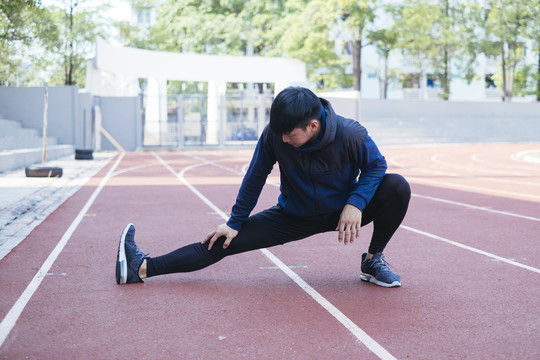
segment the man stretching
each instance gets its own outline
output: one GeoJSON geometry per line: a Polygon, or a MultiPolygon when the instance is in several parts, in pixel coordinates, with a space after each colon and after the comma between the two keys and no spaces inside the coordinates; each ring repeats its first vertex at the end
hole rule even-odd
{"type": "Polygon", "coordinates": [[[188,245],[158,257],[147,257],[137,246],[134,240],[135,228],[132,223],[127,225],[121,236],[116,263],[116,279],[118,284],[143,282],[144,278],[173,273],[195,271],[216,263],[227,256],[252,250],[271,247],[302,239],[321,232],[337,231],[339,242],[351,243],[359,237],[360,227],[373,221],[373,234],[367,251],[361,258],[361,279],[386,287],[402,286],[400,276],[389,269],[382,252],[405,216],[410,198],[410,187],[406,180],[399,174],[386,174],[387,163],[365,128],[356,121],[337,115],[327,100],[318,97],[308,89],[290,86],[278,94],[272,104],[269,125],[265,127],[258,141],[248,170],[244,177],[229,220],[210,232],[202,241],[188,245]],[[279,165],[281,186],[277,205],[250,216],[268,176],[277,161],[279,165]]]}

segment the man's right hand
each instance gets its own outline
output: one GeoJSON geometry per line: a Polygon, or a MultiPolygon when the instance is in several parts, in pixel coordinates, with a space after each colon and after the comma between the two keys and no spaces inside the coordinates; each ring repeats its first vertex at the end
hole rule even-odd
{"type": "Polygon", "coordinates": [[[214,230],[207,234],[205,238],[201,243],[204,244],[210,240],[209,247],[208,245],[208,250],[212,250],[211,249],[217,239],[221,237],[226,237],[223,247],[225,250],[229,246],[231,242],[237,235],[238,231],[233,229],[225,223],[219,226],[214,230]]]}

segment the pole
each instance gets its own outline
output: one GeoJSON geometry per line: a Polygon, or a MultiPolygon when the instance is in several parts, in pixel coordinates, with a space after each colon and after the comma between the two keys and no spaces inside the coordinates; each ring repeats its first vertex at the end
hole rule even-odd
{"type": "Polygon", "coordinates": [[[46,150],[47,144],[47,134],[48,112],[48,86],[45,82],[44,89],[44,101],[43,124],[43,151],[42,166],[38,166],[32,165],[25,168],[25,173],[27,177],[61,177],[63,173],[63,169],[60,167],[49,167],[45,165],[47,158],[46,150]]]}
{"type": "Polygon", "coordinates": [[[44,86],[45,87],[44,92],[44,101],[43,122],[43,158],[42,160],[43,164],[46,164],[47,156],[47,150],[46,152],[47,144],[47,134],[48,112],[48,86],[46,82],[44,86]]]}

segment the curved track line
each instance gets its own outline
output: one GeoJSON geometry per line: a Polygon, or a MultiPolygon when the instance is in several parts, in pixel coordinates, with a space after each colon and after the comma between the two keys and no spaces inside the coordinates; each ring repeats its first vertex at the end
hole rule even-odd
{"type": "MultiPolygon", "coordinates": [[[[464,175],[448,173],[439,171],[426,169],[422,168],[412,168],[409,170],[414,170],[426,173],[449,177],[450,178],[454,178],[458,179],[465,178],[471,178],[482,179],[482,181],[489,181],[494,182],[515,184],[519,185],[540,186],[540,183],[523,181],[511,180],[496,178],[492,178],[487,175],[464,175]]],[[[488,190],[490,188],[485,188],[488,190]]],[[[528,196],[527,194],[523,196],[528,196]]]]}
{"type": "MultiPolygon", "coordinates": [[[[259,249],[265,256],[277,266],[318,303],[343,325],[361,342],[371,351],[381,359],[394,359],[396,358],[392,355],[372,338],[348,318],[337,308],[326,299],[267,249],[259,249]]],[[[163,159],[153,152],[151,154],[192,191],[206,204],[210,207],[226,221],[228,216],[203,195],[184,178],[184,174],[191,169],[208,164],[216,165],[209,161],[184,168],[180,173],[176,173],[163,159]]]]}
{"type": "MultiPolygon", "coordinates": [[[[452,205],[459,206],[476,210],[484,211],[495,214],[515,217],[528,220],[536,221],[540,222],[540,218],[533,217],[512,213],[506,212],[464,203],[427,196],[417,194],[413,192],[412,196],[438,202],[446,203],[452,205]]],[[[444,241],[450,244],[485,255],[517,266],[527,268],[528,270],[535,269],[531,271],[539,272],[540,270],[518,263],[514,261],[505,259],[496,255],[473,248],[454,241],[439,237],[435,235],[402,225],[400,226],[408,230],[440,240],[444,241]]],[[[267,184],[277,187],[280,187],[279,183],[267,181],[267,184]]],[[[215,166],[215,163],[211,162],[210,164],[215,166]]],[[[242,169],[246,166],[250,164],[246,164],[242,169]]]]}
{"type": "Polygon", "coordinates": [[[540,196],[526,194],[513,192],[509,191],[499,190],[476,186],[470,185],[463,185],[447,182],[437,181],[424,179],[413,176],[407,176],[407,179],[411,179],[418,183],[430,184],[439,187],[443,186],[450,188],[473,190],[476,192],[484,194],[486,193],[491,194],[496,194],[513,196],[521,198],[529,199],[533,199],[537,201],[540,200],[540,196]]]}
{"type": "MultiPolygon", "coordinates": [[[[433,201],[440,202],[472,209],[476,210],[485,211],[491,213],[508,216],[529,220],[536,221],[540,221],[540,218],[533,217],[519,214],[496,210],[490,208],[458,202],[450,200],[423,195],[412,193],[411,195],[415,197],[421,198],[433,201]]],[[[267,185],[268,184],[279,188],[280,184],[275,182],[267,181],[267,185]]],[[[245,173],[249,164],[249,162],[242,167],[242,171],[245,175],[245,173]]]]}
{"type": "MultiPolygon", "coordinates": [[[[436,154],[431,157],[431,160],[435,163],[447,167],[452,167],[457,169],[461,169],[467,171],[479,172],[484,173],[490,173],[498,175],[509,175],[508,171],[492,170],[484,169],[476,167],[476,168],[465,166],[459,165],[455,165],[445,161],[438,159],[438,157],[446,154],[436,154]]],[[[535,182],[531,182],[516,180],[510,180],[498,178],[483,178],[483,180],[487,181],[507,183],[512,184],[526,185],[533,186],[540,186],[540,183],[535,182]]],[[[532,176],[531,174],[521,173],[511,173],[512,177],[519,178],[527,178],[532,176]]]]}
{"type": "Polygon", "coordinates": [[[131,171],[142,169],[150,167],[159,166],[159,164],[143,164],[145,165],[140,165],[134,166],[120,170],[111,175],[113,176],[112,177],[131,171]]]}
{"type": "Polygon", "coordinates": [[[471,159],[475,162],[485,165],[512,170],[516,170],[528,172],[532,171],[533,172],[539,172],[540,168],[536,167],[536,168],[530,166],[534,164],[532,164],[519,160],[514,156],[517,154],[511,154],[508,158],[518,163],[515,165],[509,165],[491,161],[481,159],[481,156],[485,155],[485,153],[476,153],[471,156],[471,159]]]}
{"type": "MultiPolygon", "coordinates": [[[[489,208],[453,201],[439,198],[412,193],[412,196],[429,200],[439,202],[450,204],[452,205],[464,207],[476,210],[484,211],[496,214],[510,216],[528,220],[536,221],[540,221],[540,218],[537,218],[529,216],[497,210],[489,208]]],[[[269,181],[265,183],[279,188],[280,184],[269,181]]],[[[243,166],[242,170],[245,174],[244,168],[248,169],[249,163],[243,166]]]]}
{"type": "MultiPolygon", "coordinates": [[[[437,186],[444,185],[451,188],[464,189],[479,191],[482,193],[487,193],[507,195],[528,199],[540,199],[540,196],[526,194],[481,187],[469,185],[462,185],[453,183],[424,179],[413,176],[407,176],[407,178],[413,180],[418,183],[422,183],[437,186]]],[[[463,177],[462,175],[427,169],[416,167],[406,169],[430,174],[434,174],[443,176],[447,176],[451,178],[459,178],[463,177]]],[[[390,158],[389,162],[403,169],[408,167],[396,161],[395,158],[408,156],[406,155],[398,155],[390,158]]],[[[508,180],[484,178],[482,179],[486,181],[499,182],[507,182],[508,180]]]]}
{"type": "Polygon", "coordinates": [[[530,156],[530,154],[536,154],[540,153],[540,149],[536,149],[534,150],[528,150],[522,151],[512,155],[512,159],[519,162],[526,163],[533,163],[538,164],[540,163],[540,159],[536,157],[530,156]]]}
{"type": "MultiPolygon", "coordinates": [[[[420,171],[426,173],[452,177],[465,177],[461,174],[417,167],[409,167],[396,159],[412,156],[412,155],[405,154],[403,155],[394,156],[389,158],[388,163],[400,168],[415,171],[420,171]]],[[[442,154],[436,154],[431,156],[431,160],[436,164],[459,169],[504,175],[508,175],[508,171],[487,170],[487,169],[467,167],[453,164],[437,159],[442,154]]],[[[471,156],[472,161],[488,165],[492,164],[497,165],[501,168],[515,169],[520,171],[523,173],[513,173],[512,176],[518,178],[528,178],[535,175],[527,172],[538,170],[530,168],[525,169],[501,164],[496,164],[478,159],[479,153],[471,156]]],[[[516,180],[511,180],[495,178],[494,179],[484,178],[486,181],[535,186],[540,186],[540,183],[516,180]]]]}
{"type": "Polygon", "coordinates": [[[208,160],[202,157],[195,155],[185,155],[193,159],[200,161],[205,161],[206,164],[210,164],[214,166],[225,170],[233,173],[237,175],[243,175],[243,169],[239,171],[233,168],[223,165],[219,163],[214,160],[208,160]]]}
{"type": "Polygon", "coordinates": [[[405,169],[411,171],[420,171],[439,175],[443,176],[456,177],[461,177],[461,175],[456,173],[451,173],[444,171],[440,171],[427,169],[416,166],[410,167],[404,164],[399,162],[395,159],[400,158],[408,157],[410,155],[400,155],[398,156],[394,156],[389,158],[387,162],[392,165],[401,169],[405,169]]]}
{"type": "MultiPolygon", "coordinates": [[[[443,153],[438,153],[440,154],[435,154],[431,156],[430,160],[436,164],[441,165],[445,167],[450,167],[463,170],[470,171],[476,171],[490,174],[503,175],[508,175],[508,171],[483,169],[482,168],[457,165],[451,163],[447,161],[441,160],[440,157],[449,154],[443,153]]],[[[513,175],[517,177],[527,177],[531,174],[522,173],[514,173],[513,175]]]]}
{"type": "Polygon", "coordinates": [[[15,325],[22,312],[29,301],[60,254],[89,209],[92,205],[108,180],[112,177],[113,172],[123,158],[124,153],[120,153],[119,157],[87,201],[75,219],[71,224],[32,280],[0,324],[0,348],[15,325]]]}

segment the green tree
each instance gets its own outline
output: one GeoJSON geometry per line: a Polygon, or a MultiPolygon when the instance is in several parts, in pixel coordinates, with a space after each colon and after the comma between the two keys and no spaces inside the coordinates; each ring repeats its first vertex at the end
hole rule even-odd
{"type": "MultiPolygon", "coordinates": [[[[119,39],[123,46],[145,49],[149,49],[156,48],[153,43],[150,33],[152,29],[152,24],[132,24],[129,20],[128,22],[120,21],[116,21],[114,25],[118,31],[119,35],[119,39]]],[[[137,17],[141,18],[150,17],[151,14],[157,12],[159,8],[155,0],[126,0],[137,17]]]]}
{"type": "Polygon", "coordinates": [[[398,34],[397,46],[401,51],[407,62],[419,70],[420,79],[430,65],[428,57],[434,44],[431,31],[434,25],[431,19],[430,14],[438,9],[424,0],[406,0],[403,4],[393,7],[393,17],[395,24],[395,28],[398,34]]]}
{"type": "Polygon", "coordinates": [[[527,5],[527,10],[529,13],[528,18],[530,19],[529,24],[529,37],[532,41],[534,46],[533,51],[535,51],[537,55],[537,60],[536,71],[532,73],[532,81],[535,83],[534,86],[535,89],[533,93],[536,95],[536,101],[540,101],[540,1],[529,1],[527,5]]]}
{"type": "Polygon", "coordinates": [[[501,60],[501,73],[497,75],[502,81],[503,101],[511,101],[514,94],[514,89],[517,69],[519,64],[524,60],[525,56],[524,47],[527,36],[528,26],[529,22],[534,21],[528,6],[530,0],[488,0],[485,12],[485,26],[486,38],[483,47],[486,54],[499,56],[501,60]]]}
{"type": "Polygon", "coordinates": [[[375,45],[377,51],[384,59],[384,65],[382,81],[383,85],[383,99],[387,99],[388,86],[390,81],[389,68],[389,60],[390,52],[396,47],[398,34],[392,27],[385,29],[381,29],[370,32],[367,37],[371,43],[375,45]]]}
{"type": "Polygon", "coordinates": [[[429,69],[441,83],[442,91],[441,98],[448,100],[450,93],[450,81],[452,74],[452,65],[461,61],[465,56],[467,43],[464,39],[463,27],[459,25],[460,14],[458,8],[459,4],[453,2],[449,0],[407,0],[402,5],[395,8],[393,14],[399,36],[398,45],[406,56],[419,68],[421,78],[429,69]]]}
{"type": "Polygon", "coordinates": [[[246,2],[238,0],[219,1],[207,0],[168,0],[158,10],[158,20],[151,34],[157,49],[166,51],[181,52],[192,52],[204,54],[223,54],[238,55],[246,53],[247,45],[247,39],[249,35],[249,24],[244,22],[242,14],[246,7],[250,6],[252,2],[246,2]]]}
{"type": "Polygon", "coordinates": [[[298,59],[306,63],[306,68],[310,81],[316,84],[320,88],[337,88],[346,81],[345,70],[346,62],[337,55],[334,48],[335,43],[331,35],[336,23],[337,15],[337,9],[333,2],[322,0],[313,0],[307,3],[300,0],[289,0],[287,4],[286,13],[276,26],[275,32],[282,35],[278,42],[276,50],[269,54],[273,55],[286,56],[298,59]]]}
{"type": "MultiPolygon", "coordinates": [[[[324,87],[338,87],[349,83],[349,78],[344,72],[349,59],[340,58],[334,50],[335,40],[332,35],[336,28],[336,23],[343,11],[337,4],[323,0],[250,0],[246,1],[234,0],[168,0],[159,7],[156,25],[149,31],[147,42],[141,40],[137,31],[127,26],[122,31],[124,42],[145,48],[165,51],[192,52],[206,54],[255,55],[270,56],[287,56],[305,61],[310,80],[324,87]]],[[[356,25],[359,11],[352,0],[344,3],[349,8],[347,24],[356,25]]],[[[135,3],[144,5],[146,0],[130,0],[135,3]]]]}
{"type": "Polygon", "coordinates": [[[354,85],[355,90],[361,91],[362,63],[362,51],[363,43],[367,26],[373,22],[375,18],[375,0],[339,0],[337,3],[339,7],[339,13],[343,21],[345,27],[350,35],[348,42],[348,46],[350,50],[352,58],[354,85]]]}
{"type": "Polygon", "coordinates": [[[63,0],[61,6],[53,6],[55,19],[60,29],[60,35],[58,41],[55,43],[53,51],[48,54],[48,58],[52,60],[52,69],[51,84],[75,85],[84,86],[85,82],[85,78],[86,60],[90,55],[94,45],[95,38],[99,36],[106,38],[105,32],[106,22],[102,15],[109,5],[100,5],[95,7],[89,6],[83,6],[86,0],[63,0]]]}
{"type": "Polygon", "coordinates": [[[460,61],[454,63],[456,70],[460,75],[464,79],[469,83],[474,79],[478,77],[477,71],[478,71],[477,57],[482,51],[482,44],[484,36],[482,30],[484,21],[483,14],[483,6],[476,0],[459,1],[455,6],[455,10],[453,13],[455,20],[457,38],[460,45],[460,61]]]}
{"type": "Polygon", "coordinates": [[[29,49],[36,46],[48,47],[58,36],[58,30],[51,18],[50,12],[46,9],[41,7],[41,1],[35,0],[2,0],[0,3],[0,86],[13,85],[17,85],[20,81],[16,81],[29,69],[22,69],[21,64],[23,60],[27,61],[32,58],[29,49]]]}

